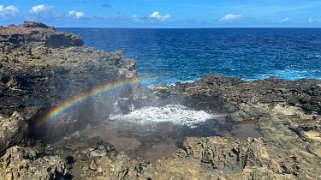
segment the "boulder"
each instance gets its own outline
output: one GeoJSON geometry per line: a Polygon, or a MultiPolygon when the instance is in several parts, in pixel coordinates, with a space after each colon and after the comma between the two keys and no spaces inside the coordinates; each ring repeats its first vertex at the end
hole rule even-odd
{"type": "Polygon", "coordinates": [[[0,152],[4,151],[8,148],[12,146],[17,145],[23,142],[26,138],[28,134],[28,125],[24,118],[19,114],[19,113],[15,112],[10,116],[12,117],[7,118],[3,116],[0,115],[0,152]]]}

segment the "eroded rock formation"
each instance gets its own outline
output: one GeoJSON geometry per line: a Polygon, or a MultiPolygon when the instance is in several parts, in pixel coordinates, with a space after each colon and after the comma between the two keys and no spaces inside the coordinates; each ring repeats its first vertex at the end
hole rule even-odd
{"type": "Polygon", "coordinates": [[[32,148],[26,147],[13,146],[7,150],[5,154],[0,158],[0,178],[3,179],[57,179],[70,176],[66,161],[58,156],[43,156],[36,150],[32,148]]]}
{"type": "Polygon", "coordinates": [[[27,50],[31,55],[32,49],[41,46],[56,48],[62,47],[81,46],[84,44],[83,40],[79,36],[72,34],[60,32],[56,32],[54,28],[38,22],[26,22],[18,27],[14,25],[6,27],[0,28],[0,52],[5,53],[10,53],[13,51],[17,51],[17,49],[23,50],[23,49],[27,50]]]}
{"type": "MultiPolygon", "coordinates": [[[[27,120],[33,121],[43,112],[47,110],[52,106],[69,99],[96,86],[117,81],[135,79],[136,75],[133,61],[123,58],[121,52],[106,52],[83,46],[83,40],[78,36],[73,34],[58,32],[52,27],[49,27],[41,23],[30,22],[26,22],[18,26],[12,26],[0,28],[0,113],[6,116],[10,116],[15,110],[27,118],[27,120]]],[[[51,124],[51,128],[46,131],[42,131],[46,126],[39,128],[42,129],[40,133],[47,132],[47,134],[64,134],[64,131],[73,131],[87,125],[89,121],[94,121],[100,118],[99,114],[103,117],[109,112],[104,110],[106,114],[96,113],[102,107],[112,110],[113,101],[114,103],[121,93],[119,92],[113,96],[109,96],[102,102],[94,98],[90,98],[75,112],[71,112],[65,117],[51,124]],[[64,128],[61,128],[62,123],[64,128]]]]}
{"type": "Polygon", "coordinates": [[[96,86],[119,80],[130,80],[136,78],[134,62],[122,57],[121,52],[106,52],[83,46],[83,41],[78,35],[56,32],[54,28],[35,22],[27,22],[19,26],[0,27],[0,115],[0,179],[71,179],[181,179],[321,179],[321,82],[313,80],[285,81],[273,78],[250,82],[246,82],[236,78],[209,75],[193,83],[178,83],[172,87],[156,86],[153,90],[142,87],[118,91],[112,96],[103,96],[98,99],[90,98],[83,104],[63,115],[53,122],[48,122],[47,126],[34,127],[35,119],[54,105],[96,86]],[[131,158],[123,152],[119,152],[113,145],[98,137],[92,138],[82,136],[77,130],[88,125],[93,125],[99,118],[108,117],[109,111],[101,111],[102,106],[111,111],[119,111],[127,108],[125,104],[130,103],[137,108],[147,105],[152,105],[156,102],[160,105],[176,102],[191,108],[226,114],[225,122],[250,122],[257,125],[261,138],[249,138],[241,140],[237,137],[187,137],[175,154],[152,162],[139,158],[131,158]],[[53,134],[67,135],[65,137],[50,144],[37,140],[51,139],[53,134]],[[36,141],[32,135],[37,136],[36,141]]]}
{"type": "Polygon", "coordinates": [[[11,117],[7,118],[0,116],[0,153],[3,153],[4,150],[9,147],[14,146],[12,145],[22,144],[26,138],[28,134],[28,124],[24,118],[19,114],[16,112],[14,112],[11,117]]]}

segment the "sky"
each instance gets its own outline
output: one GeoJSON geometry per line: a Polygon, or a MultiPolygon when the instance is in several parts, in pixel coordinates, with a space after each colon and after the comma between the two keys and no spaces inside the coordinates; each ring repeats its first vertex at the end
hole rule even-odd
{"type": "Polygon", "coordinates": [[[16,24],[20,24],[25,20],[39,21],[58,27],[117,27],[140,28],[172,28],[231,27],[321,27],[321,0],[0,0],[0,25],[16,24]]]}

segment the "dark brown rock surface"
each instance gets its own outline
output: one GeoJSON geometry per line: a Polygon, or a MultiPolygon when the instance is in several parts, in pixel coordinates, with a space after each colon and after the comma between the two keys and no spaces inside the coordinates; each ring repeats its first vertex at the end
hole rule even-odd
{"type": "MultiPolygon", "coordinates": [[[[51,107],[93,88],[111,82],[136,79],[135,64],[128,59],[123,58],[121,52],[106,52],[83,46],[83,40],[78,36],[73,34],[58,32],[52,27],[49,27],[41,23],[30,22],[26,22],[18,26],[0,27],[0,114],[8,117],[15,111],[19,112],[26,120],[31,125],[31,129],[36,130],[33,126],[33,121],[39,119],[38,116],[47,111],[51,107]]],[[[42,127],[35,127],[40,129],[40,133],[48,133],[44,137],[56,134],[62,135],[69,131],[71,132],[84,126],[100,118],[98,111],[103,108],[112,110],[113,104],[122,92],[117,92],[112,96],[106,96],[103,102],[94,97],[89,99],[80,106],[77,111],[71,111],[63,117],[49,125],[42,127]],[[45,130],[47,126],[51,126],[50,130],[45,130]],[[64,128],[61,127],[63,123],[64,128]]]]}
{"type": "Polygon", "coordinates": [[[190,83],[178,83],[174,86],[169,88],[169,91],[172,92],[171,96],[180,96],[185,98],[183,103],[192,107],[213,110],[217,112],[223,112],[234,113],[232,120],[237,121],[247,120],[256,116],[262,116],[264,112],[262,112],[254,105],[265,104],[271,106],[278,104],[284,104],[297,107],[309,114],[321,114],[321,81],[304,79],[306,80],[289,81],[272,78],[264,80],[258,80],[251,82],[243,81],[237,78],[233,78],[214,75],[206,75],[201,80],[190,83]]]}

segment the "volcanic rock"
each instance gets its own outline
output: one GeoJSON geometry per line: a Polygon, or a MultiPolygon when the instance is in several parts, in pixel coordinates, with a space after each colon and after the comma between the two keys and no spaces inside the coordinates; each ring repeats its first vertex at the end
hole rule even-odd
{"type": "MultiPolygon", "coordinates": [[[[136,81],[135,65],[132,61],[123,57],[121,52],[106,52],[83,46],[83,41],[79,36],[60,32],[44,24],[35,22],[26,22],[21,26],[0,27],[0,115],[0,152],[0,179],[52,179],[57,178],[100,179],[321,179],[321,82],[316,80],[307,80],[287,81],[274,78],[249,82],[240,79],[208,74],[201,79],[192,83],[178,83],[169,87],[162,85],[149,89],[138,85],[108,94],[101,94],[96,97],[87,97],[83,103],[68,111],[62,111],[67,106],[59,106],[60,112],[50,111],[54,105],[68,104],[72,98],[95,87],[118,81],[136,81]],[[118,151],[113,145],[98,137],[91,138],[80,135],[79,128],[100,126],[99,121],[107,119],[111,113],[128,113],[134,108],[140,108],[146,106],[160,106],[176,103],[192,109],[205,111],[215,114],[223,114],[225,124],[250,125],[256,129],[259,138],[232,136],[228,134],[221,134],[227,137],[188,137],[179,145],[180,149],[171,157],[166,157],[150,162],[138,157],[134,158],[118,151]],[[58,116],[53,119],[42,119],[43,115],[47,115],[48,110],[58,116]],[[24,142],[27,138],[34,140],[29,143],[24,142]],[[24,147],[29,144],[33,147],[24,147]]],[[[241,126],[232,126],[232,131],[241,126]]]]}
{"type": "Polygon", "coordinates": [[[272,78],[264,80],[258,80],[251,82],[243,81],[238,78],[225,77],[216,75],[206,75],[200,80],[190,83],[177,83],[175,86],[171,87],[171,91],[185,98],[183,103],[195,108],[199,108],[213,110],[217,112],[226,112],[231,113],[231,120],[236,121],[241,121],[256,118],[261,116],[265,113],[261,108],[257,108],[257,106],[266,105],[273,106],[279,104],[286,104],[289,106],[297,107],[309,114],[321,114],[321,90],[320,81],[314,80],[305,80],[289,81],[272,78]]]}
{"type": "Polygon", "coordinates": [[[37,152],[35,149],[26,147],[13,146],[7,150],[5,154],[0,158],[0,179],[49,179],[57,179],[66,177],[66,179],[70,175],[65,161],[58,156],[40,156],[41,153],[37,152]]]}
{"type": "Polygon", "coordinates": [[[9,26],[4,28],[0,28],[0,52],[5,53],[10,53],[17,49],[32,51],[32,49],[41,46],[57,48],[61,47],[80,46],[84,44],[83,40],[77,35],[72,34],[68,33],[56,32],[54,28],[38,22],[31,22],[29,21],[19,26],[9,26]]]}
{"type": "Polygon", "coordinates": [[[100,119],[108,117],[108,114],[113,111],[115,103],[120,96],[129,96],[130,88],[125,88],[120,91],[115,91],[113,95],[100,95],[100,97],[82,97],[87,99],[84,103],[78,106],[77,111],[70,111],[64,114],[61,114],[61,118],[53,122],[49,122],[41,117],[52,107],[69,99],[85,92],[97,86],[118,81],[131,81],[136,79],[135,64],[128,59],[123,58],[121,52],[106,52],[83,46],[83,40],[77,35],[66,33],[56,31],[53,27],[49,27],[41,23],[31,22],[25,22],[24,24],[17,26],[0,27],[0,113],[9,116],[15,111],[20,113],[27,118],[36,134],[35,136],[51,139],[58,135],[63,136],[64,133],[72,132],[100,119]],[[50,125],[50,129],[45,129],[50,125]]]}
{"type": "Polygon", "coordinates": [[[23,142],[26,138],[28,134],[28,124],[23,117],[16,112],[14,112],[11,117],[7,118],[4,117],[0,115],[0,153],[1,153],[6,150],[6,148],[23,143],[23,142]]]}

